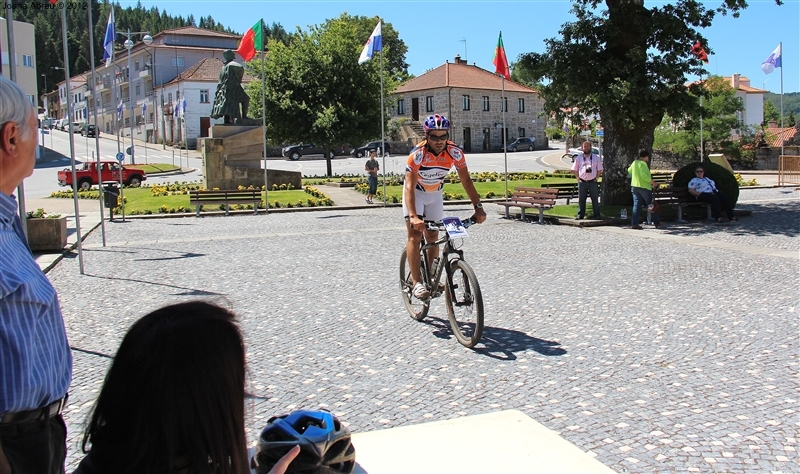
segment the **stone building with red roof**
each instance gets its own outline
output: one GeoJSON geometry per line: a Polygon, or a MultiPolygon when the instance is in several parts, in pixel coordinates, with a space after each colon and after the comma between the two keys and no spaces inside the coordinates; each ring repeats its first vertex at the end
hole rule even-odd
{"type": "MultiPolygon", "coordinates": [[[[420,121],[432,114],[445,114],[451,121],[451,140],[463,147],[466,152],[485,152],[502,150],[503,128],[501,77],[477,66],[468,64],[456,54],[454,63],[448,62],[406,82],[395,90],[392,97],[392,118],[407,118],[421,136],[420,121]]],[[[505,130],[508,144],[518,137],[535,137],[537,148],[547,147],[547,140],[544,131],[546,119],[541,116],[543,101],[536,90],[512,81],[505,81],[505,130]]]]}

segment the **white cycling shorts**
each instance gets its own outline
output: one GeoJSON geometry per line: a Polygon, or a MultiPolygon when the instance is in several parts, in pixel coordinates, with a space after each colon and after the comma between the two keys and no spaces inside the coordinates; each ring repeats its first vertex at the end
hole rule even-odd
{"type": "MultiPolygon", "coordinates": [[[[443,218],[443,196],[441,191],[435,192],[424,192],[414,189],[415,199],[416,215],[421,217],[425,222],[441,222],[443,218]]],[[[405,201],[402,204],[404,218],[408,219],[409,214],[405,201]]]]}

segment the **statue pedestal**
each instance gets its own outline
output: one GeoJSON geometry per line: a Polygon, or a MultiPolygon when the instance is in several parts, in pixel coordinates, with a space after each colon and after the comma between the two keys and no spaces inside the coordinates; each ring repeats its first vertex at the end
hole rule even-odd
{"type": "MultiPolygon", "coordinates": [[[[210,130],[210,137],[198,139],[198,145],[203,161],[202,167],[204,188],[225,190],[236,189],[240,186],[260,188],[264,187],[263,148],[264,127],[260,126],[230,125],[213,125],[210,130]]],[[[297,189],[302,189],[302,176],[300,172],[277,170],[268,170],[268,180],[270,188],[274,184],[291,184],[297,189]]]]}

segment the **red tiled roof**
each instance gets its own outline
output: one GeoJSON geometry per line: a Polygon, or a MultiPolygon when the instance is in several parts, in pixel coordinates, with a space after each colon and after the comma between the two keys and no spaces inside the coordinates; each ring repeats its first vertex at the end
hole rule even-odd
{"type": "Polygon", "coordinates": [[[156,37],[169,34],[175,34],[196,36],[215,37],[237,38],[241,38],[241,35],[200,28],[193,26],[186,26],[173,29],[164,30],[155,35],[156,37]]]}
{"type": "MultiPolygon", "coordinates": [[[[214,57],[212,58],[205,58],[199,61],[187,69],[178,76],[164,85],[187,81],[218,82],[220,72],[224,65],[223,61],[218,58],[214,57]]],[[[244,74],[242,82],[247,83],[255,79],[252,75],[244,74]]]]}
{"type": "Polygon", "coordinates": [[[798,131],[797,127],[785,128],[781,129],[780,127],[777,128],[766,128],[765,141],[769,147],[780,147],[794,138],[798,131]]]}
{"type": "MultiPolygon", "coordinates": [[[[446,63],[406,82],[396,89],[395,93],[403,93],[441,88],[452,87],[487,90],[501,90],[501,77],[477,66],[464,63],[451,63],[446,63]]],[[[536,93],[537,91],[527,86],[511,81],[505,81],[505,91],[510,92],[536,93]]]]}

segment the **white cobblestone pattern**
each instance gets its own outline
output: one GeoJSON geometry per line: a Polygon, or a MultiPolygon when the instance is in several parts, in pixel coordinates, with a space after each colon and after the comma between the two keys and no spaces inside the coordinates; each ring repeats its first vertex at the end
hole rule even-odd
{"type": "MultiPolygon", "coordinates": [[[[69,430],[68,472],[79,461],[83,426],[110,362],[126,329],[144,313],[170,303],[200,298],[226,304],[240,316],[248,347],[249,378],[248,435],[253,442],[269,416],[300,408],[330,407],[355,431],[369,431],[514,408],[521,410],[618,472],[797,472],[798,406],[798,293],[798,258],[758,253],[759,248],[800,251],[800,204],[797,192],[782,190],[743,191],[741,207],[754,212],[732,226],[697,222],[655,230],[617,232],[500,220],[491,204],[488,223],[471,228],[462,248],[477,272],[484,294],[487,327],[476,350],[465,349],[452,337],[442,299],[434,300],[429,317],[419,323],[407,316],[399,294],[398,265],[405,234],[400,209],[373,208],[270,215],[138,220],[105,224],[109,246],[102,248],[98,230],[84,242],[85,275],[80,276],[76,258],[66,258],[47,274],[58,290],[74,355],[74,376],[66,418],[69,430]],[[712,243],[736,243],[736,248],[692,245],[698,237],[712,243]],[[671,239],[647,238],[667,233],[671,239]]],[[[447,207],[447,214],[469,216],[469,206],[447,207]]]]}

